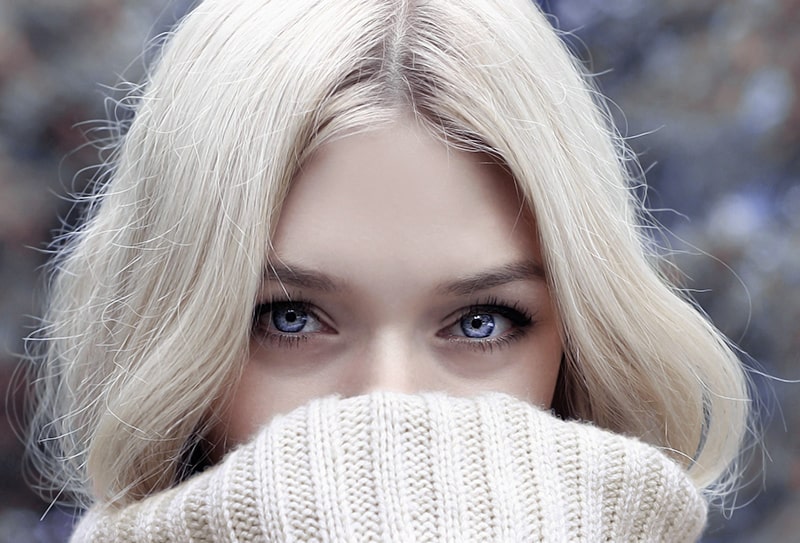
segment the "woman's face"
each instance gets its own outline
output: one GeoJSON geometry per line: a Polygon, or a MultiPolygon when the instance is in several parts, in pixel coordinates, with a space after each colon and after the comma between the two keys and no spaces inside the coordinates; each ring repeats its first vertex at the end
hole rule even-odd
{"type": "Polygon", "coordinates": [[[404,392],[443,391],[462,396],[488,391],[504,392],[549,407],[563,356],[558,319],[542,268],[541,254],[532,218],[516,193],[514,181],[482,154],[453,151],[409,121],[326,144],[304,165],[294,181],[278,222],[253,328],[248,361],[220,429],[229,445],[245,440],[276,414],[287,412],[314,398],[332,394],[351,396],[381,389],[404,392]]]}

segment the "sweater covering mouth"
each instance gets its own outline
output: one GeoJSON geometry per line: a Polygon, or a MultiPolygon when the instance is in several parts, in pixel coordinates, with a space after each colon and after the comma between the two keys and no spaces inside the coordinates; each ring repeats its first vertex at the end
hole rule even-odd
{"type": "Polygon", "coordinates": [[[701,493],[679,465],[651,445],[580,422],[562,420],[541,409],[506,395],[494,393],[462,399],[439,393],[410,395],[382,392],[349,398],[329,397],[316,400],[272,420],[249,441],[230,452],[220,463],[172,488],[121,508],[96,503],[79,522],[71,542],[311,542],[674,542],[697,541],[706,523],[707,505],[701,493]]]}

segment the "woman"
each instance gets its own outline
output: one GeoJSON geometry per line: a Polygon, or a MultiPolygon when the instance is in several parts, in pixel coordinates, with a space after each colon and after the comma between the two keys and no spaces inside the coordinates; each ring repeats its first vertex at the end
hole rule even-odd
{"type": "Polygon", "coordinates": [[[696,540],[704,524],[706,501],[726,494],[746,429],[749,396],[742,367],[723,337],[664,279],[629,172],[630,156],[611,128],[601,101],[542,14],[529,1],[206,0],[184,19],[166,45],[137,105],[136,114],[84,226],[68,239],[58,261],[46,326],[39,403],[32,439],[45,476],[92,508],[79,527],[74,540],[240,540],[293,539],[360,540],[696,540]]]}

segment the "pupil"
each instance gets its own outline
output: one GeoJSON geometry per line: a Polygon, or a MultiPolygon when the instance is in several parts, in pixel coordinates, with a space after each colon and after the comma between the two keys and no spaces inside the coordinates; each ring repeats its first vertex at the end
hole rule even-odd
{"type": "Polygon", "coordinates": [[[309,316],[305,310],[299,308],[283,307],[278,307],[273,309],[272,316],[272,322],[274,326],[278,331],[286,333],[299,333],[305,328],[308,322],[309,316]]]}
{"type": "Polygon", "coordinates": [[[495,321],[491,313],[479,313],[466,316],[462,318],[460,324],[461,330],[465,336],[475,339],[481,339],[488,338],[492,333],[495,328],[495,321]]]}

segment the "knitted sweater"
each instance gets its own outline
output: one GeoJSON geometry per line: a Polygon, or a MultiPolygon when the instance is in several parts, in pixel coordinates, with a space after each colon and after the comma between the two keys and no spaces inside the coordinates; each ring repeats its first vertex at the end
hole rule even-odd
{"type": "Polygon", "coordinates": [[[118,510],[96,505],[81,519],[72,542],[129,542],[373,541],[529,542],[673,542],[696,541],[705,525],[706,502],[680,467],[656,449],[641,442],[577,422],[565,422],[529,404],[498,393],[472,398],[456,398],[436,393],[413,395],[377,393],[346,399],[333,397],[316,400],[274,420],[249,442],[235,449],[219,464],[175,487],[118,510]]]}

